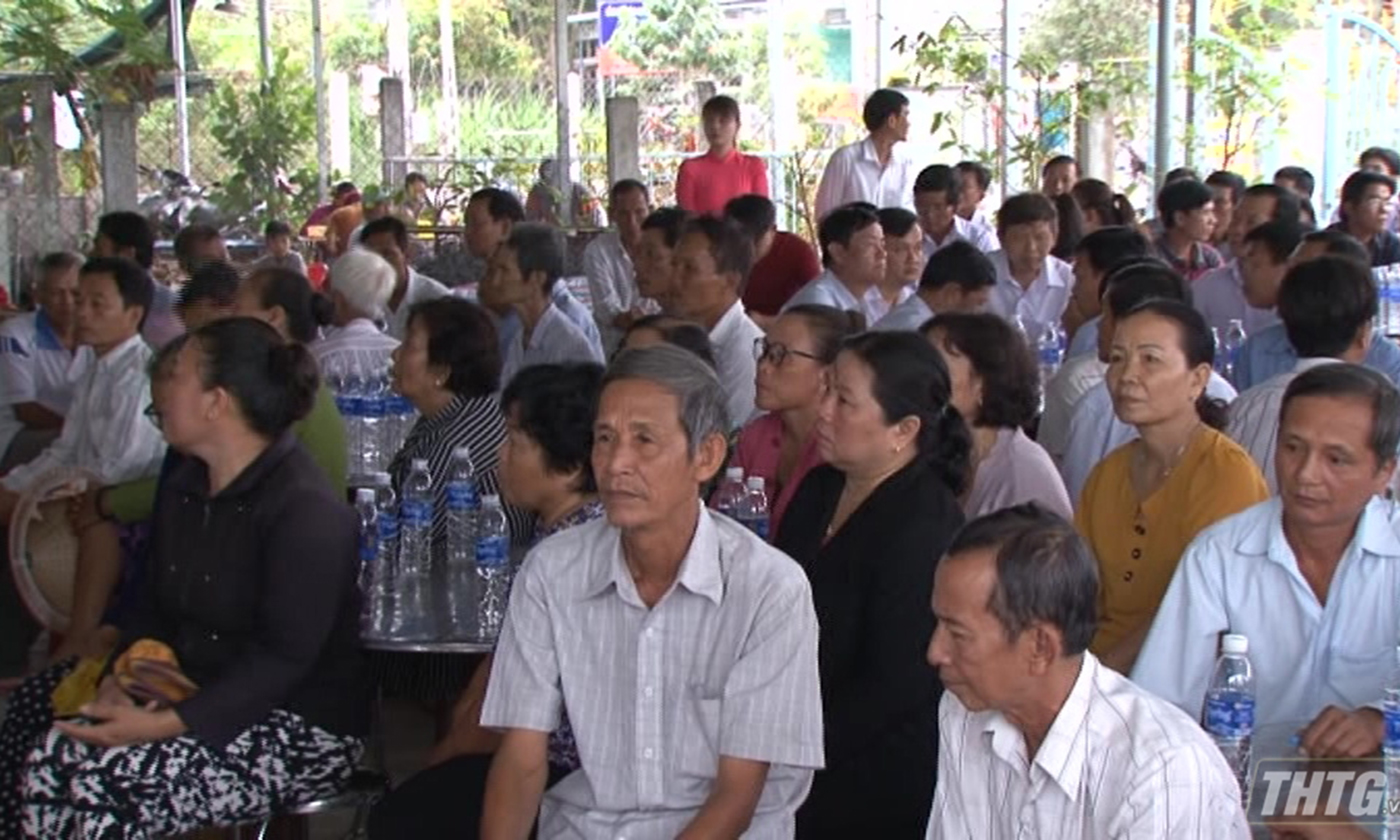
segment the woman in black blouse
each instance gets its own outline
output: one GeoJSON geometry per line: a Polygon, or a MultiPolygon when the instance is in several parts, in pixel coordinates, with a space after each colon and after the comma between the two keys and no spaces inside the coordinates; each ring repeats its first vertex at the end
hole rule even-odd
{"type": "Polygon", "coordinates": [[[823,698],[826,769],[816,773],[811,793],[797,814],[797,838],[879,837],[883,840],[923,840],[936,776],[938,698],[942,690],[924,655],[935,624],[930,605],[934,567],[964,519],[957,498],[967,480],[970,438],[964,421],[950,403],[950,379],[938,352],[914,333],[876,332],[848,339],[834,364],[832,387],[822,406],[816,432],[825,464],[812,470],[799,487],[782,522],[775,545],[802,564],[809,577],[821,632],[819,662],[823,698]]]}
{"type": "Polygon", "coordinates": [[[358,643],[357,526],[354,516],[289,428],[310,410],[319,386],[314,359],[303,346],[285,343],[275,329],[253,318],[218,320],[171,343],[158,358],[152,415],[174,451],[157,494],[145,594],[116,651],[142,652],[159,642],[198,690],[162,709],[138,704],[113,675],[105,678],[80,721],[58,722],[30,755],[23,782],[24,834],[34,838],[143,838],[261,817],[280,805],[325,797],[344,784],[360,754],[369,708],[358,643]]]}

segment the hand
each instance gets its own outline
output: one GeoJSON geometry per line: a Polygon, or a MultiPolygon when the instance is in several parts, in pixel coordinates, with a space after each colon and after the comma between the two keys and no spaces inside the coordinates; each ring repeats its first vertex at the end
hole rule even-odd
{"type": "Polygon", "coordinates": [[[110,748],[144,744],[176,737],[185,731],[184,724],[173,710],[157,711],[154,703],[141,708],[130,705],[110,705],[95,701],[80,708],[80,714],[94,721],[90,724],[62,721],[54,723],[57,729],[70,737],[91,745],[110,748]]]}
{"type": "Polygon", "coordinates": [[[1334,706],[1327,706],[1301,733],[1300,749],[1309,758],[1355,758],[1376,754],[1379,750],[1384,737],[1384,720],[1376,709],[1364,708],[1349,712],[1334,706]]]}
{"type": "Polygon", "coordinates": [[[102,680],[98,687],[96,697],[94,702],[106,706],[122,706],[135,707],[136,703],[121,687],[115,676],[109,675],[102,680]]]}
{"type": "Polygon", "coordinates": [[[70,498],[67,508],[67,512],[70,523],[75,532],[81,532],[92,526],[101,523],[102,517],[99,502],[99,495],[102,488],[92,487],[86,491],[70,498]]]}

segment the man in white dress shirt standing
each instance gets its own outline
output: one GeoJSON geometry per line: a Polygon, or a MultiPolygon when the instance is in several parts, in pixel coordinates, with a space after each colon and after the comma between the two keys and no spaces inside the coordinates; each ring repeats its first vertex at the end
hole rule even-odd
{"type": "Polygon", "coordinates": [[[1380,709],[1384,683],[1396,665],[1396,647],[1400,634],[1400,520],[1392,504],[1380,497],[1392,478],[1400,439],[1400,394],[1384,375],[1352,364],[1328,364],[1302,373],[1289,384],[1283,399],[1276,464],[1280,495],[1212,525],[1197,537],[1183,555],[1133,669],[1133,681],[1190,712],[1201,708],[1217,654],[1218,635],[1226,632],[1248,636],[1255,673],[1255,727],[1287,723],[1300,727],[1300,746],[1310,757],[1349,758],[1375,754],[1385,733],[1380,709]]]}
{"type": "Polygon", "coordinates": [[[627,328],[639,317],[659,311],[655,304],[641,297],[638,290],[634,262],[637,256],[642,236],[642,224],[651,211],[649,192],[644,184],[634,179],[623,179],[614,184],[610,192],[608,213],[614,229],[597,235],[584,249],[583,266],[590,291],[592,310],[604,344],[604,352],[609,353],[616,348],[627,328]]]}
{"type": "Polygon", "coordinates": [[[1010,321],[1019,318],[1031,346],[1035,346],[1048,327],[1058,325],[1067,306],[1073,283],[1072,267],[1050,254],[1056,240],[1058,213],[1050,199],[1039,193],[1022,193],[1007,199],[997,215],[998,234],[1003,249],[990,255],[999,277],[989,302],[989,310],[1010,321]]]}
{"type": "Polygon", "coordinates": [[[720,381],[728,398],[728,412],[734,428],[742,427],[755,413],[756,342],[763,337],[763,332],[745,313],[738,291],[752,266],[752,244],[747,234],[733,220],[699,216],[686,224],[675,253],[675,308],[678,315],[699,324],[708,331],[720,381]]]}
{"type": "Polygon", "coordinates": [[[885,277],[887,257],[883,231],[877,209],[867,204],[856,203],[838,208],[822,219],[818,232],[822,261],[825,268],[823,273],[805,285],[784,304],[782,311],[800,304],[817,304],[860,313],[868,318],[864,297],[885,277]]]}
{"type": "Polygon", "coordinates": [[[931,840],[1013,840],[1031,838],[1194,840],[1250,837],[1238,785],[1223,756],[1192,718],[1102,665],[1087,649],[1097,624],[1098,577],[1096,559],[1070,524],[1033,504],[1004,509],[966,524],[935,572],[933,610],[939,620],[927,654],[946,688],[939,709],[939,771],[927,836],[931,840]]]}
{"type": "Polygon", "coordinates": [[[870,329],[881,331],[917,331],[937,313],[981,312],[996,281],[995,270],[987,256],[969,242],[959,241],[937,251],[925,263],[918,287],[910,297],[873,325],[870,329]]]}
{"type": "Polygon", "coordinates": [[[866,100],[863,111],[863,120],[869,134],[864,140],[838,148],[831,156],[823,173],[815,200],[814,211],[819,222],[835,209],[854,202],[866,202],[877,207],[902,207],[913,210],[914,162],[902,144],[908,140],[910,126],[909,99],[903,94],[891,89],[879,89],[866,100]]]}
{"type": "Polygon", "coordinates": [[[388,335],[402,341],[406,338],[409,316],[414,305],[451,294],[447,288],[433,279],[418,273],[408,264],[409,240],[407,227],[402,220],[390,214],[364,225],[359,244],[385,259],[396,270],[396,284],[384,308],[388,335]]]}

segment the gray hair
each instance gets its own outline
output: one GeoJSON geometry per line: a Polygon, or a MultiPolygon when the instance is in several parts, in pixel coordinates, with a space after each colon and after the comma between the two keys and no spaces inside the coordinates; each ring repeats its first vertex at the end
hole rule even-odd
{"type": "Polygon", "coordinates": [[[331,290],[340,294],[351,309],[372,319],[381,317],[397,282],[397,273],[393,266],[378,254],[363,247],[355,247],[348,251],[334,262],[330,269],[329,286],[331,290]]]}
{"type": "Polygon", "coordinates": [[[564,273],[566,266],[566,241],[563,232],[554,226],[541,223],[524,222],[513,225],[505,244],[514,252],[519,270],[523,278],[528,278],[531,273],[538,271],[545,275],[544,292],[548,295],[552,290],[554,284],[564,273]]]}
{"type": "Polygon", "coordinates": [[[642,380],[655,383],[674,395],[680,405],[680,422],[687,436],[688,453],[693,456],[702,442],[712,435],[727,436],[730,426],[726,396],[714,370],[692,352],[670,344],[661,344],[625,350],[617,356],[605,374],[602,387],[621,380],[642,380]]]}
{"type": "Polygon", "coordinates": [[[1001,624],[1009,641],[1013,641],[1034,622],[1045,622],[1061,630],[1064,656],[1076,656],[1087,650],[1097,628],[1098,567],[1092,552],[1070,523],[1037,504],[1031,503],[1007,508],[969,522],[957,533],[947,551],[948,556],[983,549],[995,551],[996,580],[986,608],[1001,624]]]}
{"type": "Polygon", "coordinates": [[[1349,398],[1368,404],[1372,414],[1372,429],[1369,444],[1379,466],[1395,459],[1400,445],[1400,393],[1386,376],[1363,366],[1344,363],[1323,365],[1306,371],[1292,380],[1286,389],[1279,412],[1279,421],[1281,425],[1293,400],[1303,397],[1349,398]]]}

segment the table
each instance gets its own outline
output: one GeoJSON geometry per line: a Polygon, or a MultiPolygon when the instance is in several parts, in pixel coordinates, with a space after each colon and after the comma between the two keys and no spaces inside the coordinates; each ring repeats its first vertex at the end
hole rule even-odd
{"type": "MultiPolygon", "coordinates": [[[[1315,760],[1299,755],[1294,738],[1310,722],[1306,721],[1289,721],[1259,727],[1252,741],[1251,772],[1251,794],[1249,798],[1247,814],[1254,838],[1270,838],[1269,828],[1265,825],[1262,810],[1267,803],[1270,784],[1265,774],[1275,771],[1297,772],[1301,771],[1350,773],[1352,781],[1329,780],[1323,785],[1317,798],[1320,808],[1324,808],[1332,794],[1331,786],[1340,784],[1341,792],[1336,796],[1340,804],[1338,811],[1344,823],[1348,804],[1356,791],[1356,778],[1373,771],[1380,771],[1383,780],[1383,761],[1378,757],[1356,760],[1315,760]]],[[[1275,782],[1275,812],[1284,807],[1290,787],[1289,783],[1275,782]]],[[[1381,837],[1383,832],[1379,817],[1373,817],[1371,825],[1360,825],[1366,836],[1381,837]]]]}
{"type": "Polygon", "coordinates": [[[494,643],[465,640],[399,639],[363,637],[361,641],[363,649],[379,652],[392,653],[433,653],[463,655],[488,654],[494,650],[494,643]]]}

